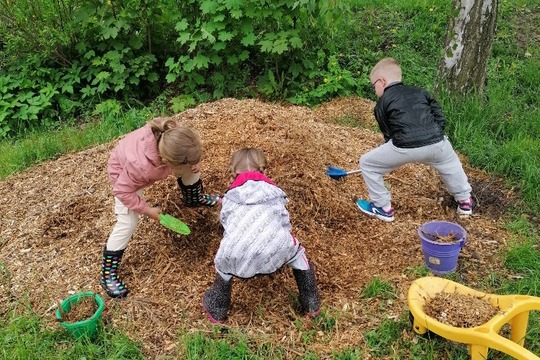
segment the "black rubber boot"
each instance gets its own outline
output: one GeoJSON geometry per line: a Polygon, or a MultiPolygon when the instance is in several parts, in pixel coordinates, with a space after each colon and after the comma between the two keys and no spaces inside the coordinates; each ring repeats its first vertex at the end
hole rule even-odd
{"type": "Polygon", "coordinates": [[[202,302],[205,311],[209,319],[213,323],[220,323],[226,320],[231,303],[231,295],[232,279],[227,282],[219,275],[217,275],[211,288],[205,292],[202,302]]]}
{"type": "Polygon", "coordinates": [[[104,249],[101,275],[100,280],[100,284],[110,297],[115,298],[119,298],[124,297],[128,294],[128,290],[124,282],[118,278],[118,268],[120,265],[124,250],[110,251],[104,249]]]}
{"type": "Polygon", "coordinates": [[[188,207],[209,206],[215,206],[219,202],[220,198],[218,194],[210,195],[204,194],[204,189],[202,183],[200,179],[194,184],[190,185],[184,185],[180,177],[177,178],[177,182],[182,192],[184,204],[188,207]]]}
{"type": "Polygon", "coordinates": [[[320,301],[315,274],[312,266],[310,263],[310,270],[303,270],[293,269],[293,274],[297,284],[299,292],[299,300],[302,311],[310,317],[315,317],[319,315],[320,311],[320,301]]]}

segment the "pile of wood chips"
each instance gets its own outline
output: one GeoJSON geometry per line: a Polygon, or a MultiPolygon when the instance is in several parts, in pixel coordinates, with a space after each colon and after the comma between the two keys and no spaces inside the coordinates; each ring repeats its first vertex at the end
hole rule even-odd
{"type": "MultiPolygon", "coordinates": [[[[353,201],[367,194],[361,175],[350,175],[340,181],[330,179],[324,172],[331,165],[350,170],[358,168],[359,156],[383,142],[382,134],[374,131],[373,102],[355,97],[332,100],[317,109],[247,100],[226,99],[201,105],[173,117],[195,128],[203,139],[205,151],[202,163],[202,177],[207,193],[223,193],[229,185],[228,162],[233,151],[246,146],[261,148],[269,158],[268,174],[289,196],[289,208],[294,234],[307,249],[307,255],[316,268],[324,315],[337,321],[331,330],[325,330],[296,313],[296,285],[290,269],[285,268],[272,275],[245,281],[235,280],[232,295],[233,305],[226,325],[247,334],[259,343],[270,342],[283,347],[290,358],[311,350],[325,356],[350,346],[363,346],[363,332],[377,327],[383,319],[399,317],[407,309],[406,294],[416,272],[410,270],[425,265],[417,229],[424,222],[436,220],[455,221],[467,230],[467,242],[460,255],[458,270],[463,283],[472,286],[493,269],[503,270],[497,254],[510,236],[500,227],[500,214],[515,195],[505,189],[502,182],[464,164],[481,206],[471,218],[459,218],[442,181],[434,170],[424,165],[407,165],[388,175],[385,180],[391,188],[396,215],[394,223],[385,223],[362,214],[353,201]],[[392,283],[399,295],[393,302],[386,302],[383,312],[378,299],[361,299],[362,289],[376,276],[392,283]],[[361,129],[339,125],[342,119],[353,119],[364,125],[361,129]],[[306,343],[300,335],[314,329],[316,337],[306,343]]],[[[201,306],[202,296],[214,279],[213,257],[219,245],[222,229],[219,220],[219,208],[185,208],[173,176],[145,190],[148,202],[185,221],[193,232],[187,237],[175,235],[152,220],[141,221],[126,251],[120,271],[131,292],[125,300],[109,299],[99,285],[102,249],[115,222],[110,184],[106,171],[108,157],[117,140],[112,142],[45,162],[0,182],[0,269],[0,312],[5,315],[13,304],[28,298],[33,309],[51,327],[55,327],[54,310],[68,294],[83,291],[99,292],[106,300],[105,325],[116,328],[143,342],[145,355],[154,359],[166,355],[181,356],[185,350],[177,340],[180,333],[199,331],[214,334],[201,306]]]]}

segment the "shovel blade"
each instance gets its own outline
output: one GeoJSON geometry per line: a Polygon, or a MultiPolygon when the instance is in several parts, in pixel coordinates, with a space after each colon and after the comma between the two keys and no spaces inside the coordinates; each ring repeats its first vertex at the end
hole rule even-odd
{"type": "Polygon", "coordinates": [[[185,223],[178,219],[167,214],[160,214],[160,224],[169,229],[179,234],[184,235],[189,235],[191,231],[190,230],[189,228],[185,223]]]}
{"type": "Polygon", "coordinates": [[[332,166],[328,166],[326,173],[329,176],[333,179],[336,180],[338,180],[346,176],[347,174],[348,173],[344,170],[340,168],[332,166]]]}

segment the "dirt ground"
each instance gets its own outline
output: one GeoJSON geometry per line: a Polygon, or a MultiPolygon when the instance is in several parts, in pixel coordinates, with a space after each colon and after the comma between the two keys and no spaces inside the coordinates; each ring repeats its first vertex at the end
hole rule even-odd
{"type": "MultiPolygon", "coordinates": [[[[342,181],[331,180],[324,172],[330,164],[350,170],[357,168],[359,156],[383,142],[382,135],[374,131],[373,102],[364,99],[347,98],[334,100],[314,110],[296,106],[285,106],[253,100],[226,99],[198,106],[175,116],[180,121],[193,127],[201,134],[205,149],[202,177],[207,191],[223,193],[228,185],[228,161],[233,151],[245,145],[264,149],[269,161],[268,175],[289,195],[289,210],[295,235],[307,249],[307,255],[316,268],[324,316],[336,319],[332,331],[324,331],[296,313],[296,286],[290,269],[285,268],[270,276],[233,282],[233,305],[226,326],[246,333],[257,342],[271,342],[284,348],[289,359],[311,350],[324,356],[351,346],[363,346],[363,333],[386,319],[399,317],[407,307],[407,290],[424,263],[417,228],[426,221],[443,220],[457,222],[467,230],[467,242],[460,255],[457,273],[461,283],[473,287],[492,270],[503,271],[498,252],[506,246],[510,235],[501,228],[501,212],[516,196],[504,187],[504,182],[468,166],[464,157],[464,166],[480,204],[472,218],[459,218],[442,181],[433,169],[419,164],[405,166],[388,175],[385,180],[392,190],[396,219],[392,224],[366,217],[355,208],[354,199],[368,195],[360,175],[350,175],[342,181]],[[361,298],[362,289],[376,276],[391,282],[399,296],[392,301],[361,298]],[[339,120],[347,118],[365,124],[365,129],[339,125],[339,120]],[[314,329],[315,338],[303,342],[301,335],[314,329]]],[[[107,159],[117,140],[40,164],[0,182],[0,259],[5,267],[0,283],[0,313],[5,314],[13,303],[28,298],[34,311],[42,316],[47,325],[55,328],[54,310],[68,294],[81,291],[96,291],[106,299],[105,324],[124,331],[133,338],[141,340],[146,355],[153,359],[181,353],[177,340],[180,333],[201,331],[212,335],[213,327],[205,317],[201,304],[202,295],[214,279],[213,257],[218,247],[222,230],[219,221],[219,208],[184,208],[174,177],[157,183],[145,191],[146,200],[186,222],[193,232],[187,237],[175,235],[151,220],[141,221],[126,251],[120,271],[131,292],[125,300],[109,300],[98,284],[102,249],[115,220],[110,185],[106,172],[107,159]]]]}

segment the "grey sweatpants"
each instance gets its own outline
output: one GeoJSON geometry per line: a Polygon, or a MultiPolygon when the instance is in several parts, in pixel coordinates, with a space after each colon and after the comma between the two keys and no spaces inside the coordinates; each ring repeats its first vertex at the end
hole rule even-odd
{"type": "Polygon", "coordinates": [[[393,145],[391,140],[361,156],[359,163],[363,178],[367,188],[371,201],[378,207],[386,207],[391,205],[391,197],[390,193],[384,184],[383,176],[392,171],[405,164],[412,163],[420,163],[432,166],[439,172],[448,190],[454,197],[456,201],[468,200],[472,190],[460,161],[451,144],[446,137],[442,141],[438,143],[417,148],[399,148],[393,145]]]}

